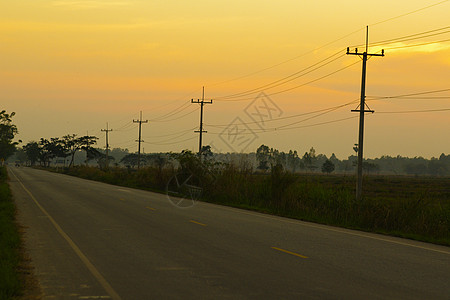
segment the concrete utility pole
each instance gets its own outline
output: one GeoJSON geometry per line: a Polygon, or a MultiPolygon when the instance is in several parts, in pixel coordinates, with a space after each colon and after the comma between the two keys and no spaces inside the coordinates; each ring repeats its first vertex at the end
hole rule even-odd
{"type": "Polygon", "coordinates": [[[106,169],[110,168],[109,167],[109,144],[108,133],[114,130],[110,129],[108,129],[108,123],[106,123],[106,129],[101,129],[101,131],[106,133],[106,169]]]}
{"type": "Polygon", "coordinates": [[[369,56],[384,56],[384,50],[382,50],[381,54],[368,54],[368,27],[367,25],[366,35],[366,39],[365,52],[361,53],[357,51],[359,50],[355,48],[355,52],[350,52],[349,48],[347,48],[347,55],[355,55],[362,56],[363,63],[362,68],[361,94],[360,99],[359,109],[352,110],[352,112],[360,112],[359,131],[358,152],[357,175],[356,197],[357,201],[361,199],[362,191],[362,174],[363,152],[364,126],[364,116],[365,112],[369,112],[373,113],[374,111],[367,106],[365,102],[366,72],[366,64],[369,56]],[[368,109],[366,111],[366,105],[368,109]]]}
{"type": "Polygon", "coordinates": [[[140,119],[138,120],[133,120],[133,123],[139,123],[139,139],[135,142],[138,142],[138,169],[140,168],[140,164],[141,158],[140,160],[141,152],[140,153],[141,146],[141,142],[143,142],[143,140],[141,138],[141,127],[142,123],[148,123],[148,120],[142,120],[142,111],[140,111],[140,119]]]}
{"type": "Polygon", "coordinates": [[[200,120],[200,130],[196,131],[193,131],[200,134],[199,137],[199,153],[197,154],[201,155],[202,149],[202,133],[205,132],[205,133],[208,131],[204,131],[203,128],[203,106],[206,104],[212,104],[212,100],[206,101],[204,99],[204,88],[203,86],[202,99],[203,100],[197,99],[199,100],[195,101],[192,99],[191,98],[191,103],[198,103],[201,105],[200,120]]]}

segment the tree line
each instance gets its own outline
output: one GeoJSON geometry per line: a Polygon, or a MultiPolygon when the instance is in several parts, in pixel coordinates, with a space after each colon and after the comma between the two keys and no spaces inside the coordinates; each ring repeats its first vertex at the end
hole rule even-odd
{"type": "MultiPolygon", "coordinates": [[[[49,168],[50,164],[71,167],[77,164],[96,164],[101,168],[107,168],[109,163],[118,167],[123,166],[133,168],[137,166],[138,155],[125,149],[115,148],[110,151],[108,157],[103,149],[95,148],[98,138],[94,136],[79,136],[72,134],[48,139],[42,138],[38,141],[31,141],[21,147],[17,147],[21,141],[13,141],[18,132],[17,126],[12,123],[15,112],[8,114],[4,109],[0,113],[0,162],[2,163],[12,156],[14,160],[33,166],[38,165],[49,168]],[[85,152],[84,156],[79,154],[85,152]]],[[[290,172],[333,173],[349,174],[355,171],[358,147],[354,147],[355,155],[351,155],[346,159],[339,160],[334,153],[329,157],[323,154],[318,154],[313,146],[301,156],[295,149],[284,152],[266,145],[261,145],[252,153],[213,153],[210,146],[204,146],[202,150],[203,161],[230,163],[245,163],[257,172],[266,172],[276,166],[290,172]]],[[[450,176],[450,156],[443,153],[437,158],[426,159],[422,157],[384,156],[373,159],[364,159],[363,164],[363,169],[366,174],[419,175],[450,176]]],[[[141,165],[164,167],[171,164],[175,163],[177,155],[172,153],[141,154],[141,165]]]]}

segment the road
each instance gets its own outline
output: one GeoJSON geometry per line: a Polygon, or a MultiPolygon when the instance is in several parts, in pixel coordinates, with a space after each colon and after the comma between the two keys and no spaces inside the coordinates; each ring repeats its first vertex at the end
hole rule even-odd
{"type": "Polygon", "coordinates": [[[450,248],[408,240],[326,226],[205,203],[198,203],[191,208],[181,209],[171,204],[165,195],[115,186],[34,169],[9,167],[10,184],[18,209],[19,223],[25,226],[25,242],[46,299],[450,299],[450,248]]]}

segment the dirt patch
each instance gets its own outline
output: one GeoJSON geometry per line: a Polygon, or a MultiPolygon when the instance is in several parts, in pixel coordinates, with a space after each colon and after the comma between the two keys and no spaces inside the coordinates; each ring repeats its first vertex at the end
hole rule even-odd
{"type": "Polygon", "coordinates": [[[32,261],[25,246],[24,240],[24,236],[26,229],[24,226],[17,224],[18,230],[22,240],[21,244],[20,253],[21,261],[18,267],[18,272],[21,280],[22,286],[22,295],[16,299],[23,300],[39,300],[43,298],[43,294],[38,281],[35,275],[35,270],[33,266],[32,261]]]}

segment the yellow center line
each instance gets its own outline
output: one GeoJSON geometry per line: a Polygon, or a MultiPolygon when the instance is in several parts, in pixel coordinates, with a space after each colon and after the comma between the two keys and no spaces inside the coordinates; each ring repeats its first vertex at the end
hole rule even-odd
{"type": "Polygon", "coordinates": [[[202,226],[206,226],[207,225],[193,220],[190,220],[191,223],[197,224],[202,226]]]}
{"type": "Polygon", "coordinates": [[[304,258],[306,258],[304,259],[309,258],[300,254],[296,253],[290,251],[275,247],[270,247],[273,249],[286,253],[299,257],[304,258]]]}
{"type": "Polygon", "coordinates": [[[146,208],[154,211],[155,210],[157,209],[147,206],[146,208]]]}

